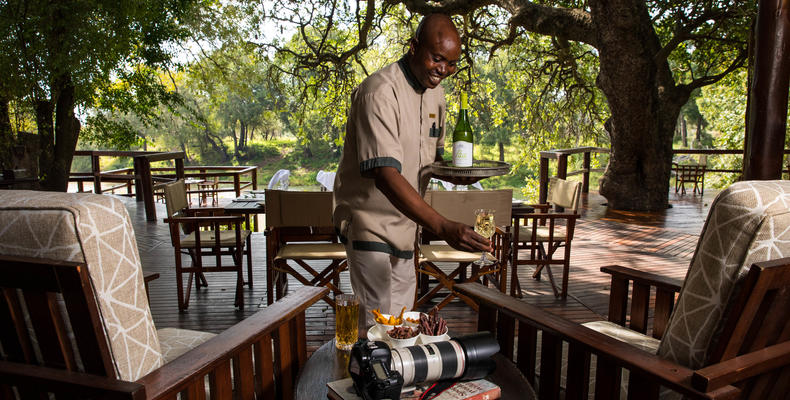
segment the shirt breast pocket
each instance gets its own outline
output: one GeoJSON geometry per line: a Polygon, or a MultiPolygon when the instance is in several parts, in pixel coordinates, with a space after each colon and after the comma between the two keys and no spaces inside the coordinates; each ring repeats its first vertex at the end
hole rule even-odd
{"type": "Polygon", "coordinates": [[[436,126],[436,122],[433,122],[431,127],[429,130],[429,136],[433,138],[437,138],[440,136],[441,132],[441,128],[436,126]]]}

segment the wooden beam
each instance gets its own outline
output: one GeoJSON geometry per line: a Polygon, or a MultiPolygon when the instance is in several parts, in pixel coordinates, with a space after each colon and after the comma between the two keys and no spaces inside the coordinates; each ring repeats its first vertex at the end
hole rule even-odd
{"type": "Polygon", "coordinates": [[[758,180],[781,179],[782,151],[785,142],[788,101],[788,86],[790,79],[790,59],[784,50],[790,46],[790,0],[760,0],[757,19],[753,76],[750,87],[746,120],[746,131],[744,161],[744,180],[758,180]]]}

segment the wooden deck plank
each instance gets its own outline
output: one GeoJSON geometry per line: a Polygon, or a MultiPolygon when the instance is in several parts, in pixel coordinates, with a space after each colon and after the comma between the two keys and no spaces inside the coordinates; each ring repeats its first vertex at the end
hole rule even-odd
{"type": "MultiPolygon", "coordinates": [[[[601,266],[618,264],[683,279],[694,251],[707,211],[715,193],[709,189],[703,197],[669,195],[673,208],[660,213],[619,212],[607,210],[605,199],[594,192],[584,198],[582,216],[577,225],[572,251],[568,296],[566,300],[555,299],[545,274],[542,281],[531,279],[532,268],[519,267],[519,276],[525,296],[523,300],[576,322],[584,322],[605,319],[608,308],[609,277],[599,271],[601,266]]],[[[206,273],[209,287],[193,290],[188,312],[178,313],[175,285],[174,256],[167,225],[162,222],[165,212],[163,204],[157,203],[157,222],[147,222],[142,204],[122,197],[132,218],[144,273],[160,273],[160,278],[150,283],[150,307],[157,328],[171,327],[220,332],[249,316],[265,306],[265,235],[254,232],[252,238],[255,286],[244,290],[245,311],[238,311],[234,306],[235,273],[206,273]]],[[[306,311],[307,348],[310,353],[334,336],[334,312],[325,302],[319,302],[306,311]]],[[[453,301],[440,312],[448,322],[452,336],[475,331],[477,317],[473,310],[460,301],[453,301]]],[[[341,275],[341,289],[350,291],[350,283],[347,271],[341,275]]],[[[559,277],[562,269],[554,268],[555,277],[559,277]]],[[[289,284],[294,288],[300,284],[292,279],[289,284]]]]}

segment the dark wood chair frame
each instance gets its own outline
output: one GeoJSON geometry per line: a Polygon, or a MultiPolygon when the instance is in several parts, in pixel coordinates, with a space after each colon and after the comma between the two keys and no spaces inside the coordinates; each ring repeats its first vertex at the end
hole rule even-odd
{"type": "Polygon", "coordinates": [[[87,269],[84,264],[31,258],[0,256],[0,338],[5,354],[0,361],[0,398],[16,399],[16,392],[23,398],[47,398],[49,392],[57,399],[176,399],[180,393],[182,399],[207,398],[204,381],[208,378],[212,399],[247,398],[270,399],[293,399],[297,375],[307,361],[305,319],[305,310],[326,294],[327,288],[306,287],[248,318],[133,383],[116,378],[110,352],[87,269]],[[38,364],[34,355],[32,334],[40,349],[44,364],[38,364]],[[70,339],[66,326],[70,326],[74,341],[70,339]],[[30,319],[32,330],[28,329],[26,318],[30,319]],[[58,297],[62,297],[63,307],[59,305],[58,297]],[[78,367],[77,358],[81,360],[82,368],[78,367]]]}
{"type": "MultiPolygon", "coordinates": [[[[511,251],[510,247],[511,241],[510,227],[496,227],[492,240],[492,245],[494,249],[493,255],[496,260],[493,264],[482,267],[470,262],[459,263],[459,266],[449,273],[445,272],[434,263],[429,261],[419,262],[419,255],[415,256],[416,277],[418,290],[415,297],[415,308],[422,306],[445,290],[449,292],[437,303],[436,308],[441,309],[456,297],[477,311],[478,307],[477,303],[455,290],[454,285],[461,283],[480,282],[497,288],[504,293],[507,285],[507,272],[511,251]],[[437,284],[429,290],[430,278],[434,278],[437,284]],[[467,278],[468,269],[470,273],[467,278]]],[[[428,244],[433,240],[440,240],[435,234],[423,228],[420,237],[421,244],[428,244]]]]}
{"type": "MultiPolygon", "coordinates": [[[[310,242],[317,242],[338,243],[338,237],[333,227],[269,227],[265,230],[267,250],[267,304],[271,304],[286,295],[288,290],[287,278],[289,274],[306,286],[321,286],[329,288],[335,296],[344,292],[340,289],[340,274],[348,268],[347,259],[337,259],[331,260],[329,265],[318,271],[301,259],[275,259],[281,248],[289,243],[310,242]],[[305,270],[311,276],[309,278],[302,275],[296,269],[289,265],[287,261],[293,261],[305,270]]],[[[323,300],[332,307],[335,308],[335,302],[328,294],[323,300]]]]}
{"type": "Polygon", "coordinates": [[[179,213],[163,220],[169,224],[172,245],[174,246],[179,311],[187,310],[191,291],[192,280],[194,275],[196,291],[208,284],[203,272],[237,272],[237,279],[235,301],[234,306],[244,309],[243,285],[253,287],[251,247],[251,235],[247,236],[246,241],[242,239],[241,234],[245,217],[238,215],[232,216],[224,215],[224,210],[218,207],[214,208],[205,208],[190,208],[182,209],[179,213]],[[213,242],[202,242],[199,234],[195,235],[195,247],[183,247],[181,241],[181,230],[188,234],[204,229],[212,230],[218,232],[227,228],[235,232],[235,245],[231,247],[221,245],[220,236],[216,234],[213,242]],[[209,267],[203,266],[203,256],[215,256],[215,265],[209,267]],[[247,259],[247,282],[243,278],[243,258],[245,254],[247,259]],[[221,256],[232,256],[233,265],[223,265],[221,256]],[[190,267],[184,267],[182,261],[182,255],[188,255],[192,263],[190,267]],[[188,280],[185,294],[182,275],[188,273],[188,280]]]}
{"type": "Polygon", "coordinates": [[[704,190],[704,178],[706,170],[706,166],[702,164],[684,164],[674,163],[674,168],[676,173],[675,188],[676,194],[679,190],[682,194],[686,194],[686,190],[685,183],[693,183],[692,194],[697,194],[697,190],[701,196],[704,190]]]}
{"type": "Polygon", "coordinates": [[[544,266],[547,271],[553,291],[556,297],[567,298],[568,280],[570,269],[571,243],[574,235],[576,220],[580,218],[579,214],[556,212],[550,211],[551,206],[547,204],[534,204],[528,206],[534,208],[538,212],[521,211],[515,208],[512,215],[514,223],[512,237],[513,237],[511,269],[511,296],[523,297],[522,291],[519,279],[517,274],[519,265],[536,265],[533,278],[539,280],[544,266]],[[561,265],[563,269],[561,286],[558,290],[550,265],[561,265]],[[526,238],[520,236],[520,226],[531,226],[530,236],[526,238]],[[548,238],[538,237],[538,227],[548,228],[548,238]],[[530,255],[528,259],[519,259],[519,249],[529,250],[530,255]],[[555,256],[560,248],[564,248],[563,258],[557,258],[555,256]],[[558,234],[557,227],[564,227],[565,235],[558,234]]]}
{"type": "MultiPolygon", "coordinates": [[[[584,399],[588,397],[591,354],[597,355],[595,399],[620,399],[621,368],[630,370],[628,399],[658,399],[660,386],[669,388],[693,399],[723,399],[738,398],[759,399],[790,398],[790,317],[790,258],[753,264],[739,292],[730,303],[718,343],[709,355],[709,366],[694,370],[638,349],[628,344],[559,317],[534,306],[476,284],[457,285],[458,290],[481,304],[477,329],[495,331],[503,353],[515,362],[527,379],[538,386],[540,399],[559,399],[562,391],[560,386],[564,343],[568,343],[565,399],[584,399]],[[538,333],[541,337],[540,366],[536,358],[538,333]],[[536,382],[536,369],[540,371],[539,382],[536,382]]],[[[622,267],[601,268],[612,275],[612,293],[610,305],[610,320],[621,323],[629,319],[631,328],[646,333],[651,286],[657,289],[653,337],[662,335],[674,302],[674,293],[680,288],[675,281],[622,267]],[[633,282],[630,319],[626,317],[629,282],[633,282]]]]}

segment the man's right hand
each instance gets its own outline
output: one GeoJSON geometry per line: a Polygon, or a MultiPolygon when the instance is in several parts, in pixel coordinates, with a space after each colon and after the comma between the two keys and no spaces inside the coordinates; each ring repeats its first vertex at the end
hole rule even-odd
{"type": "Polygon", "coordinates": [[[437,232],[437,235],[448,243],[452,247],[458,250],[472,252],[483,251],[492,252],[493,249],[489,240],[475,232],[473,228],[467,225],[454,221],[446,220],[441,226],[440,232],[437,232]]]}

